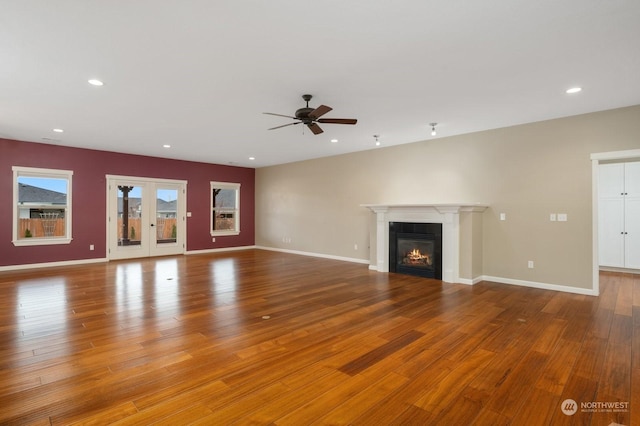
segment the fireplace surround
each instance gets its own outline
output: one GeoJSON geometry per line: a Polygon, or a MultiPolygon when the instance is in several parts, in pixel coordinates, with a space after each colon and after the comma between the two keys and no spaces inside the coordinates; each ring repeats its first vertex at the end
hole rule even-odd
{"type": "MultiPolygon", "coordinates": [[[[369,268],[381,272],[389,272],[389,223],[394,222],[433,223],[442,224],[442,281],[450,283],[456,283],[473,284],[473,272],[469,272],[469,277],[460,278],[460,253],[461,247],[460,224],[460,213],[482,213],[487,209],[487,205],[476,203],[461,203],[457,204],[366,204],[360,205],[375,213],[375,224],[370,231],[372,248],[369,268]]],[[[481,257],[481,242],[475,241],[466,241],[476,233],[473,229],[472,236],[464,235],[462,244],[465,248],[465,263],[471,254],[466,252],[468,246],[481,257]]]]}

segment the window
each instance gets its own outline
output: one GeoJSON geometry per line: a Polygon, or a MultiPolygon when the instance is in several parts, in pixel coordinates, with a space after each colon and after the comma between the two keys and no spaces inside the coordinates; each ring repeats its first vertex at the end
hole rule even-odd
{"type": "Polygon", "coordinates": [[[240,232],[239,218],[240,210],[239,199],[240,201],[240,184],[219,182],[210,182],[211,198],[211,235],[238,235],[240,232]]]}
{"type": "Polygon", "coordinates": [[[72,171],[33,168],[14,166],[13,171],[14,188],[13,193],[13,244],[17,246],[59,244],[69,244],[71,240],[71,205],[72,171]]]}

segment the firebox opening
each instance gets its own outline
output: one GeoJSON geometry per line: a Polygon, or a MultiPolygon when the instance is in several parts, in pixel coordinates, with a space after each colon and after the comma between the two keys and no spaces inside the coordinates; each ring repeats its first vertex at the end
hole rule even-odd
{"type": "Polygon", "coordinates": [[[407,265],[420,268],[433,268],[433,263],[434,245],[433,241],[422,241],[414,239],[398,238],[398,253],[397,260],[399,265],[407,265]]]}
{"type": "Polygon", "coordinates": [[[389,272],[394,272],[431,278],[442,279],[442,223],[423,223],[389,222],[389,272]]]}

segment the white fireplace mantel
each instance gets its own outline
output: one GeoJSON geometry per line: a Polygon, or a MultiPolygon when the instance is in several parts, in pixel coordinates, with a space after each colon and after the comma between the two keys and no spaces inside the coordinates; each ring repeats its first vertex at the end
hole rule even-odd
{"type": "Polygon", "coordinates": [[[460,203],[458,204],[366,204],[360,205],[369,209],[376,214],[376,266],[371,268],[383,272],[389,272],[389,222],[442,223],[442,280],[449,283],[455,283],[459,282],[460,263],[459,259],[460,249],[460,212],[483,212],[489,205],[474,203],[460,203]]]}

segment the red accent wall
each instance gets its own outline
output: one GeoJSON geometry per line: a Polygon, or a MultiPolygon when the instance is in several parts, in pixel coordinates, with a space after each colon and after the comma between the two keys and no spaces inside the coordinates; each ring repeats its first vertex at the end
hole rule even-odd
{"type": "Polygon", "coordinates": [[[183,180],[187,180],[187,211],[192,213],[192,217],[187,218],[187,251],[255,245],[255,173],[255,169],[109,152],[3,139],[0,138],[0,192],[4,200],[0,205],[0,266],[79,260],[107,257],[106,214],[106,175],[116,175],[183,180]],[[73,170],[72,207],[72,241],[69,245],[33,246],[16,247],[12,243],[12,209],[13,177],[12,166],[34,167],[69,170],[73,170]],[[241,183],[241,196],[240,235],[216,237],[216,243],[212,242],[209,229],[210,181],[241,183]],[[89,250],[90,243],[95,246],[94,252],[89,250]]]}

